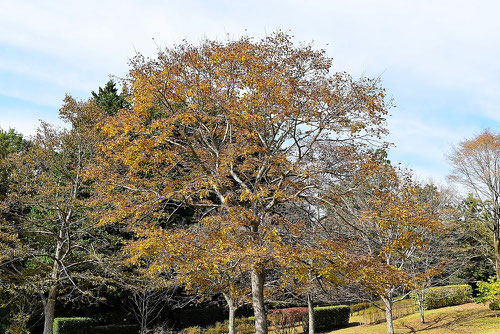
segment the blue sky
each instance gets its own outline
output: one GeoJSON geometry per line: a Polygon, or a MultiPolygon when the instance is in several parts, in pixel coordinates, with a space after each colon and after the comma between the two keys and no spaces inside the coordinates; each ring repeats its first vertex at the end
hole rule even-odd
{"type": "Polygon", "coordinates": [[[388,124],[391,133],[387,139],[395,144],[390,154],[391,160],[413,168],[420,178],[443,182],[449,171],[445,156],[452,145],[487,128],[499,130],[500,122],[500,1],[421,1],[315,0],[193,1],[105,1],[42,1],[2,0],[0,4],[0,128],[7,129],[12,127],[27,135],[32,135],[40,119],[58,124],[57,113],[66,92],[78,98],[87,98],[92,90],[104,85],[110,75],[123,76],[127,70],[127,61],[137,51],[154,57],[157,45],[164,47],[186,39],[195,43],[203,37],[225,39],[227,34],[234,39],[245,34],[259,38],[278,29],[290,30],[297,41],[314,42],[316,47],[325,48],[334,61],[334,70],[348,72],[355,76],[379,76],[396,106],[392,109],[388,124]]]}

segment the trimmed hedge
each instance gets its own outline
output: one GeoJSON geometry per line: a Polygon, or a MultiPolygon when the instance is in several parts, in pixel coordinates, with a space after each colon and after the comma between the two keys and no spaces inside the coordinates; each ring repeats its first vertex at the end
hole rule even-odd
{"type": "Polygon", "coordinates": [[[93,333],[92,329],[94,323],[93,319],[84,317],[74,317],[70,318],[55,318],[53,326],[53,334],[86,334],[93,333]]]}
{"type": "Polygon", "coordinates": [[[124,334],[136,334],[140,332],[140,327],[134,324],[120,325],[104,325],[96,326],[94,320],[90,318],[78,317],[73,317],[69,318],[54,318],[53,334],[124,334]]]}
{"type": "MultiPolygon", "coordinates": [[[[327,331],[342,327],[346,327],[349,323],[350,313],[350,307],[347,305],[340,305],[336,306],[316,307],[314,309],[314,314],[315,330],[319,332],[323,331],[327,331]]],[[[308,329],[308,317],[305,321],[304,329],[308,329]]]]}
{"type": "Polygon", "coordinates": [[[350,312],[350,307],[346,305],[340,305],[336,306],[318,307],[314,308],[315,328],[317,331],[328,330],[340,327],[346,326],[349,324],[350,312]]]}
{"type": "MultiPolygon", "coordinates": [[[[465,304],[473,301],[472,296],[472,290],[471,285],[453,285],[429,288],[425,293],[424,308],[427,310],[450,306],[465,304]]],[[[416,303],[418,304],[417,296],[414,292],[412,296],[416,303]]]]}
{"type": "Polygon", "coordinates": [[[110,325],[96,326],[92,328],[92,334],[135,334],[139,333],[140,329],[140,326],[133,324],[129,325],[110,325]]]}

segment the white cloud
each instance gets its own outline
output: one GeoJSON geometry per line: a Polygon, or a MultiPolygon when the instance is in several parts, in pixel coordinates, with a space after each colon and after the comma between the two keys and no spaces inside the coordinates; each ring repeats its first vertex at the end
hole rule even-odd
{"type": "Polygon", "coordinates": [[[9,108],[0,107],[0,115],[2,115],[2,122],[0,122],[0,129],[5,130],[12,128],[26,136],[33,136],[36,132],[41,120],[64,127],[64,123],[57,118],[57,114],[48,113],[35,108],[23,107],[7,107],[9,108]]]}
{"type": "Polygon", "coordinates": [[[440,119],[429,119],[428,116],[406,110],[401,110],[393,115],[389,120],[389,126],[390,134],[387,140],[396,144],[390,151],[389,157],[394,163],[401,162],[414,170],[417,175],[425,179],[432,178],[442,183],[446,182],[446,177],[451,171],[446,158],[452,147],[465,138],[470,137],[481,130],[475,124],[464,124],[457,127],[440,119]]]}

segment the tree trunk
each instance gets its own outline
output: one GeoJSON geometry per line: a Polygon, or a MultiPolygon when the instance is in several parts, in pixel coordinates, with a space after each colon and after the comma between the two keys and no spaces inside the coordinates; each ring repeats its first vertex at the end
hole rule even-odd
{"type": "Polygon", "coordinates": [[[146,334],[147,332],[148,318],[148,299],[147,288],[140,292],[139,294],[140,308],[139,312],[140,312],[141,319],[140,330],[140,334],[146,334]]]}
{"type": "Polygon", "coordinates": [[[416,292],[417,296],[419,309],[420,315],[421,323],[425,323],[425,317],[424,313],[425,309],[424,310],[425,302],[425,294],[424,290],[419,291],[421,292],[416,292]]]}
{"type": "Polygon", "coordinates": [[[315,333],[314,318],[314,309],[312,299],[310,295],[310,294],[307,295],[308,309],[308,334],[313,334],[315,333]]]}
{"type": "Polygon", "coordinates": [[[264,296],[263,292],[264,284],[264,280],[262,271],[259,271],[257,267],[252,270],[251,277],[252,301],[255,319],[255,328],[256,334],[267,334],[268,332],[266,314],[264,303],[264,296]]]}
{"type": "Polygon", "coordinates": [[[53,332],[53,324],[55,313],[55,308],[57,293],[57,286],[55,285],[50,287],[44,310],[44,329],[43,334],[52,334],[53,332]]]}
{"type": "Polygon", "coordinates": [[[497,278],[500,278],[500,227],[498,223],[494,228],[493,239],[494,247],[495,267],[497,278]]]}
{"type": "Polygon", "coordinates": [[[392,297],[387,297],[383,296],[381,298],[384,303],[385,307],[386,318],[387,324],[387,333],[390,334],[394,334],[393,320],[393,316],[392,312],[393,302],[392,297]]]}
{"type": "Polygon", "coordinates": [[[64,224],[62,224],[59,233],[58,241],[56,243],[56,248],[54,257],[54,261],[51,275],[51,279],[52,283],[49,289],[48,295],[44,309],[44,329],[43,334],[53,334],[53,324],[55,313],[55,309],[57,294],[59,276],[61,255],[63,246],[64,228],[64,224]]]}
{"type": "Polygon", "coordinates": [[[228,294],[224,293],[224,296],[228,305],[229,313],[228,326],[228,330],[229,334],[235,334],[235,313],[237,309],[235,305],[233,300],[228,294]]]}

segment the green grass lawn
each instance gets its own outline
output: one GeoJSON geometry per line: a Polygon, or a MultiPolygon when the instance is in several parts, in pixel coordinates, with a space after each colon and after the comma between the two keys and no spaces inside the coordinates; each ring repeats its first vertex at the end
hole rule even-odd
{"type": "MultiPolygon", "coordinates": [[[[495,317],[495,312],[490,310],[487,305],[471,303],[462,305],[449,307],[426,311],[426,324],[421,324],[419,313],[403,317],[394,321],[395,333],[422,333],[451,334],[455,333],[486,334],[500,334],[500,312],[499,317],[495,317]]],[[[382,334],[386,333],[386,322],[375,325],[362,325],[356,326],[355,318],[350,320],[353,327],[330,332],[334,334],[382,334]]]]}

